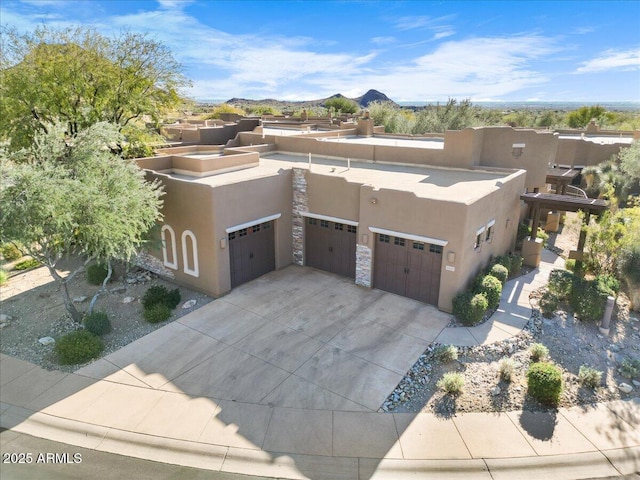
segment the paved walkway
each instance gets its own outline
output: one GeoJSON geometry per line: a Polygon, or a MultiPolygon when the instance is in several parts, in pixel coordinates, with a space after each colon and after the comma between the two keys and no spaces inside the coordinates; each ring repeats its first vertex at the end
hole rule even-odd
{"type": "MultiPolygon", "coordinates": [[[[507,479],[548,477],[562,479],[604,477],[640,472],[640,403],[638,399],[564,409],[549,413],[512,412],[502,413],[465,413],[446,420],[431,414],[387,414],[371,411],[365,386],[357,383],[358,367],[371,368],[364,359],[379,346],[354,343],[359,335],[342,334],[349,325],[339,327],[328,319],[318,331],[302,339],[276,326],[302,319],[305,315],[278,313],[277,304],[288,300],[277,295],[274,302],[251,298],[248,287],[216,302],[232,312],[229,322],[213,322],[204,308],[73,374],[45,370],[16,358],[0,355],[0,426],[19,432],[100,451],[217,471],[282,478],[340,479],[467,478],[507,479]],[[299,348],[302,359],[257,348],[261,341],[274,345],[289,338],[318,342],[317,349],[299,348]],[[282,376],[281,383],[264,397],[262,378],[274,375],[257,360],[266,361],[282,376]],[[345,378],[329,358],[344,358],[348,353],[354,378],[345,378]],[[248,363],[255,372],[248,381],[233,375],[233,366],[248,363]],[[289,392],[298,401],[320,396],[320,403],[310,407],[286,405],[289,392]],[[250,323],[253,301],[263,306],[258,325],[250,323]],[[357,380],[351,391],[335,392],[343,384],[357,380]],[[252,332],[268,329],[257,336],[239,333],[252,324],[252,332]],[[283,384],[294,376],[307,382],[283,384]],[[343,403],[332,408],[320,408],[334,402],[343,403]],[[361,404],[352,396],[361,395],[361,404]]],[[[466,329],[476,342],[492,341],[501,329],[506,333],[525,312],[524,300],[552,267],[545,262],[538,271],[509,283],[501,309],[484,335],[480,330],[466,329]]],[[[359,310],[374,316],[357,328],[389,333],[378,322],[390,316],[371,313],[373,302],[359,310]]],[[[298,297],[320,297],[315,304],[319,312],[326,303],[321,292],[310,292],[296,279],[298,297]]],[[[432,337],[439,338],[450,329],[441,327],[432,337]]],[[[344,288],[321,290],[332,296],[344,288]]],[[[397,376],[392,365],[378,366],[397,376]]],[[[399,342],[393,352],[401,351],[404,343],[399,342]]],[[[376,304],[386,297],[377,292],[376,304]]]]}

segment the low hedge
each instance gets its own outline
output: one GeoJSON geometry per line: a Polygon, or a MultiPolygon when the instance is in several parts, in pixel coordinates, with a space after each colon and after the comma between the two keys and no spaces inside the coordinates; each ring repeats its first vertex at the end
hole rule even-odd
{"type": "Polygon", "coordinates": [[[479,323],[482,319],[488,307],[488,302],[486,296],[480,293],[476,294],[469,292],[463,292],[463,293],[456,295],[453,300],[453,314],[465,325],[470,326],[479,323]]]}
{"type": "Polygon", "coordinates": [[[63,365],[67,365],[83,363],[95,358],[101,353],[104,348],[104,344],[100,338],[85,330],[77,330],[59,338],[55,345],[54,350],[58,358],[59,363],[63,365]]]}
{"type": "Polygon", "coordinates": [[[494,264],[489,271],[489,275],[490,275],[500,280],[503,285],[505,284],[507,280],[509,275],[509,271],[507,267],[503,265],[499,264],[494,264]]]}
{"type": "Polygon", "coordinates": [[[485,275],[480,282],[479,293],[484,294],[487,300],[489,308],[496,308],[499,304],[501,294],[502,290],[502,282],[497,278],[490,275],[485,275]]]}
{"type": "Polygon", "coordinates": [[[527,374],[528,384],[528,394],[540,402],[545,404],[556,405],[559,401],[562,390],[562,374],[560,369],[556,366],[547,362],[531,363],[527,374]]]}

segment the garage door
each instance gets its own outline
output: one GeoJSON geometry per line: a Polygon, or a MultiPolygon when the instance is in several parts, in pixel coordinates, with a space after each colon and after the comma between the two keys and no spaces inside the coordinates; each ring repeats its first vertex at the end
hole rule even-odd
{"type": "Polygon", "coordinates": [[[231,269],[231,288],[243,284],[275,269],[275,256],[274,225],[273,220],[229,233],[228,235],[231,269]]]}
{"type": "Polygon", "coordinates": [[[355,278],[356,246],[356,227],[351,225],[312,218],[306,218],[305,245],[306,265],[348,277],[355,278]]]}
{"type": "Polygon", "coordinates": [[[377,234],[374,265],[374,287],[393,293],[431,304],[437,305],[439,292],[442,257],[442,246],[414,241],[399,237],[381,234],[377,234]]]}

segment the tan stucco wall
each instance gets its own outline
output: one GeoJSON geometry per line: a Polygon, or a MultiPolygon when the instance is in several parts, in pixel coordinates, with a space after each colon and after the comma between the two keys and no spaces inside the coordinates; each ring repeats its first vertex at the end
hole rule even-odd
{"type": "Polygon", "coordinates": [[[311,213],[335,217],[348,220],[358,221],[360,213],[360,184],[347,182],[344,178],[307,172],[306,176],[307,182],[308,208],[311,213]]]}
{"type": "Polygon", "coordinates": [[[587,139],[575,138],[560,138],[558,144],[558,150],[556,156],[555,163],[558,165],[573,167],[595,166],[604,161],[609,159],[614,155],[618,154],[621,149],[627,147],[627,144],[601,144],[587,139]]]}
{"type": "Polygon", "coordinates": [[[276,263],[276,269],[282,268],[292,263],[292,191],[291,170],[283,170],[278,174],[233,184],[215,187],[212,191],[213,214],[216,220],[208,241],[214,254],[217,272],[217,277],[212,285],[211,295],[219,296],[231,290],[229,247],[227,243],[226,248],[220,248],[220,241],[227,238],[226,228],[239,225],[276,214],[281,213],[281,217],[275,221],[276,263]]]}

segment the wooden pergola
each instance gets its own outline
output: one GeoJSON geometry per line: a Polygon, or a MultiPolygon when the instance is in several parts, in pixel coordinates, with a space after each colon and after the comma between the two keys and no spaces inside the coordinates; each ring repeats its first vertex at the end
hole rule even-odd
{"type": "Polygon", "coordinates": [[[556,193],[560,195],[565,195],[566,193],[567,185],[571,184],[574,179],[580,174],[579,170],[572,169],[552,168],[547,170],[546,181],[547,184],[554,185],[556,186],[556,193]]]}
{"type": "MultiPolygon", "coordinates": [[[[607,200],[587,198],[549,193],[525,193],[519,197],[532,208],[533,218],[531,233],[531,238],[535,241],[540,221],[540,213],[542,210],[555,211],[568,211],[573,212],[582,211],[586,213],[583,221],[586,226],[589,222],[591,214],[599,215],[610,207],[607,200]]],[[[577,250],[569,255],[576,260],[576,269],[579,270],[582,265],[582,259],[584,247],[586,240],[586,232],[581,230],[578,243],[577,250]]]]}

